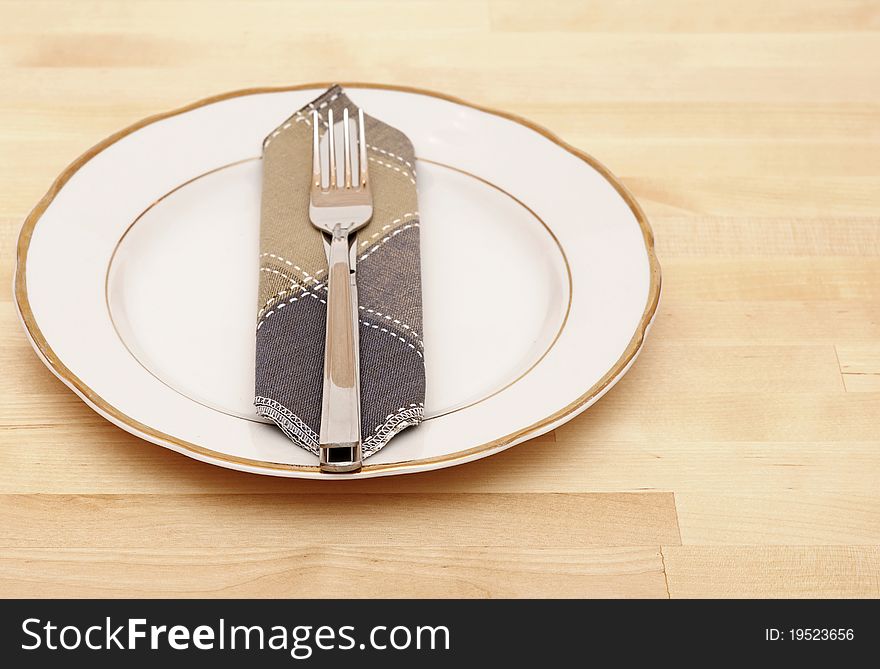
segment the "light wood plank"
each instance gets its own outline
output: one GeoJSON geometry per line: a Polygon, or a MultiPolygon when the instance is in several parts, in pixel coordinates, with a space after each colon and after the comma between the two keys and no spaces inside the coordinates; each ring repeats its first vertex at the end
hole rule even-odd
{"type": "MultiPolygon", "coordinates": [[[[873,32],[827,33],[810,32],[776,33],[771,41],[762,33],[733,32],[722,36],[699,33],[597,33],[588,35],[558,31],[546,33],[510,34],[480,30],[479,22],[485,3],[461,1],[446,6],[442,1],[423,4],[425,12],[413,9],[418,3],[401,2],[396,5],[430,20],[429,11],[446,14],[449,25],[421,31],[418,50],[404,46],[412,41],[412,31],[397,28],[391,23],[369,29],[380,49],[358,48],[357,56],[346,63],[354,73],[384,63],[388,67],[388,55],[394,56],[401,73],[412,67],[432,65],[438,69],[422,73],[427,77],[447,76],[455,66],[465,66],[471,81],[483,75],[510,72],[513,63],[526,78],[535,81],[535,73],[542,67],[547,85],[561,82],[589,60],[605,74],[632,73],[644,88],[631,90],[599,75],[593,81],[635,99],[681,100],[683,96],[696,98],[696,85],[677,89],[674,83],[703,79],[703,102],[719,94],[724,99],[771,101],[785,99],[784,94],[804,94],[803,84],[823,77],[826,88],[805,99],[818,102],[847,101],[880,101],[876,92],[844,89],[854,81],[865,81],[878,65],[863,58],[877,44],[873,32]],[[723,89],[705,74],[713,70],[724,80],[745,81],[748,74],[753,85],[750,89],[723,89]],[[652,60],[667,63],[665,82],[651,81],[646,75],[652,60]],[[776,81],[776,90],[771,89],[770,75],[788,68],[789,81],[776,81]],[[531,47],[528,59],[517,51],[517,47],[531,47]],[[851,71],[850,65],[860,61],[860,71],[851,71]],[[479,64],[472,60],[476,55],[484,56],[479,64]],[[833,81],[828,73],[840,75],[833,81]]],[[[267,70],[280,60],[289,59],[289,22],[298,20],[297,2],[277,4],[277,21],[269,24],[254,11],[252,18],[260,23],[261,40],[238,40],[237,49],[205,53],[203,45],[234,37],[244,26],[208,20],[196,34],[183,22],[170,23],[186,5],[159,3],[154,12],[143,12],[140,25],[121,26],[108,34],[94,27],[48,31],[42,26],[36,41],[32,32],[8,31],[0,52],[0,63],[20,69],[37,68],[79,69],[106,68],[121,71],[133,68],[168,68],[176,62],[209,69],[232,68],[238,75],[243,60],[253,64],[257,72],[267,70]]],[[[330,49],[358,44],[356,32],[339,29],[300,32],[296,58],[327,71],[337,64],[326,56],[330,49]]],[[[569,90],[555,90],[553,96],[583,100],[600,92],[569,86],[569,90]]],[[[504,80],[503,86],[493,86],[489,94],[517,91],[524,81],[504,80]]],[[[357,12],[339,13],[340,20],[358,21],[357,12]]],[[[314,18],[325,25],[330,6],[314,18]]],[[[366,11],[381,11],[381,5],[366,11]]],[[[19,15],[15,25],[24,23],[19,15]]]]}
{"type": "Polygon", "coordinates": [[[750,345],[833,345],[848,341],[880,338],[880,319],[876,318],[880,304],[880,298],[871,300],[733,301],[708,300],[698,301],[685,299],[677,302],[675,294],[666,293],[661,301],[658,315],[652,328],[652,338],[663,341],[750,345]]]}
{"type": "MultiPolygon", "coordinates": [[[[398,0],[321,0],[317,2],[289,2],[285,0],[249,0],[242,2],[217,3],[212,0],[179,0],[172,4],[159,0],[144,0],[134,3],[120,3],[111,1],[82,0],[60,10],[55,0],[28,0],[19,3],[4,2],[1,7],[6,19],[4,32],[29,38],[37,46],[40,42],[36,37],[43,35],[115,35],[133,33],[159,40],[166,38],[197,37],[206,26],[231,36],[241,30],[236,41],[243,45],[251,40],[241,38],[243,34],[278,35],[286,32],[307,35],[319,32],[327,34],[327,18],[332,16],[334,33],[359,35],[364,30],[403,34],[438,31],[485,31],[488,27],[488,12],[486,3],[479,0],[420,0],[416,3],[398,0]]],[[[106,57],[113,51],[136,53],[142,44],[100,43],[94,49],[106,57]]],[[[325,53],[337,63],[343,57],[325,53]]],[[[74,54],[56,54],[62,63],[69,63],[60,56],[74,54]]]]}
{"type": "Polygon", "coordinates": [[[650,217],[661,216],[766,217],[823,218],[876,217],[880,188],[880,177],[806,177],[796,180],[785,176],[751,177],[719,177],[710,173],[678,177],[660,175],[628,177],[625,173],[621,175],[626,186],[635,194],[650,217]]]}
{"type": "Polygon", "coordinates": [[[790,142],[772,138],[751,139],[737,138],[710,139],[692,136],[679,139],[657,138],[644,138],[637,142],[626,136],[610,138],[597,137],[590,132],[565,135],[568,142],[585,148],[615,173],[630,179],[663,175],[664,179],[689,180],[702,173],[706,165],[712,165],[712,177],[734,177],[746,179],[774,179],[781,175],[795,183],[800,178],[834,177],[877,177],[880,173],[880,142],[868,141],[861,137],[857,140],[838,141],[802,139],[790,142]]]}
{"type": "Polygon", "coordinates": [[[739,394],[788,392],[793,393],[826,393],[844,389],[833,345],[736,345],[707,343],[679,344],[660,340],[646,345],[638,365],[627,375],[625,388],[626,398],[640,403],[658,394],[677,396],[699,392],[712,393],[730,392],[739,394]]]}
{"type": "Polygon", "coordinates": [[[644,404],[634,403],[622,392],[611,392],[591,409],[586,420],[569,422],[557,429],[558,441],[627,440],[640,439],[649,444],[657,439],[686,441],[696,443],[711,441],[768,442],[793,441],[877,441],[877,417],[880,413],[880,393],[811,393],[803,394],[781,393],[681,393],[674,396],[656,395],[650,398],[651,410],[646,412],[644,404]],[[685,408],[687,413],[687,421],[676,414],[685,408]]]}
{"type": "MultiPolygon", "coordinates": [[[[15,262],[15,257],[18,234],[21,222],[12,219],[0,218],[0,284],[8,287],[12,285],[15,262]]],[[[9,327],[7,311],[2,303],[12,299],[11,289],[0,293],[0,320],[2,320],[0,335],[3,339],[4,343],[9,327]]],[[[0,348],[0,355],[4,354],[0,348]]]]}
{"type": "Polygon", "coordinates": [[[194,549],[152,550],[148,548],[121,550],[91,549],[6,549],[0,557],[0,593],[8,597],[296,597],[356,596],[361,598],[406,597],[426,598],[477,597],[609,597],[667,598],[662,562],[658,548],[512,548],[404,546],[351,546],[323,543],[287,549],[256,547],[224,550],[194,549]]]}
{"type": "Polygon", "coordinates": [[[876,393],[880,392],[880,373],[865,373],[853,374],[845,373],[843,377],[847,392],[869,392],[876,393]]]}
{"type": "MultiPolygon", "coordinates": [[[[702,493],[676,493],[676,500],[684,544],[731,544],[788,545],[809,544],[832,545],[880,545],[880,498],[876,493],[880,477],[876,467],[864,475],[859,491],[850,491],[844,487],[834,492],[813,492],[801,490],[767,491],[752,490],[744,493],[714,493],[708,490],[702,493]],[[865,490],[865,482],[873,482],[873,488],[865,490]]],[[[801,463],[793,462],[779,468],[788,476],[797,477],[801,463]]]]}
{"type": "MultiPolygon", "coordinates": [[[[437,472],[347,483],[345,492],[383,495],[390,493],[576,493],[650,490],[718,494],[791,492],[800,494],[843,493],[864,497],[867,505],[877,490],[880,452],[876,441],[729,442],[669,439],[660,434],[655,439],[605,440],[592,437],[561,440],[555,444],[528,442],[484,461],[437,472]]],[[[106,423],[71,427],[22,428],[0,432],[0,493],[121,494],[242,494],[325,493],[327,488],[319,482],[295,481],[246,474],[208,466],[140,440],[106,423]]]]}
{"type": "Polygon", "coordinates": [[[880,392],[880,343],[862,343],[842,344],[835,347],[838,356],[846,390],[850,392],[880,392]]]}
{"type": "Polygon", "coordinates": [[[691,255],[677,256],[664,249],[661,253],[663,260],[663,286],[666,293],[674,295],[676,299],[726,301],[788,301],[873,300],[877,294],[876,286],[880,283],[880,259],[873,257],[806,256],[802,257],[772,256],[768,257],[691,255]]]}
{"type": "Polygon", "coordinates": [[[244,495],[0,495],[0,546],[5,548],[44,547],[165,547],[240,548],[257,545],[280,548],[328,542],[350,545],[399,545],[486,546],[538,548],[547,545],[569,548],[604,546],[641,546],[680,542],[672,494],[664,493],[570,494],[410,494],[362,495],[328,491],[310,494],[244,495]]]}
{"type": "MultiPolygon", "coordinates": [[[[537,34],[530,36],[478,32],[426,31],[418,35],[419,49],[413,49],[413,33],[380,34],[382,49],[358,49],[358,58],[346,57],[346,78],[365,81],[376,80],[433,87],[492,104],[506,105],[536,98],[536,90],[551,91],[556,103],[618,102],[803,104],[880,104],[880,93],[874,85],[877,64],[864,56],[877,46],[871,33],[777,35],[770,41],[764,35],[732,34],[720,39],[711,35],[615,35],[537,34]],[[584,62],[590,62],[590,77],[584,79],[584,62]]],[[[133,35],[144,56],[132,67],[118,66],[117,49],[91,50],[98,28],[83,33],[46,35],[43,28],[23,44],[17,39],[6,39],[4,83],[24,95],[57,96],[76,104],[104,85],[103,94],[147,96],[154,102],[186,101],[224,89],[245,88],[255,83],[290,84],[290,70],[278,65],[294,62],[315,81],[339,79],[340,67],[328,54],[347,54],[360,45],[350,33],[300,33],[295,54],[290,51],[291,21],[277,20],[275,31],[261,31],[261,40],[241,40],[243,27],[211,23],[175,39],[169,30],[188,30],[185,22],[176,19],[172,4],[169,10],[146,20],[133,35]],[[167,77],[175,62],[203,77],[167,77]],[[75,53],[93,54],[78,64],[75,53]],[[237,48],[210,48],[233,41],[237,48]],[[148,36],[151,24],[161,36],[148,36]],[[39,86],[30,72],[40,71],[39,86]],[[74,81],[67,71],[77,71],[74,81]]]]}
{"type": "Polygon", "coordinates": [[[621,5],[593,2],[574,2],[570,0],[552,0],[536,3],[530,0],[491,0],[491,29],[516,32],[563,31],[591,33],[637,32],[641,33],[684,32],[713,33],[749,32],[768,33],[877,30],[880,26],[880,9],[871,0],[785,0],[769,4],[760,0],[748,0],[731,3],[720,2],[708,3],[676,0],[659,3],[649,0],[632,0],[621,5]]]}
{"type": "MultiPolygon", "coordinates": [[[[831,217],[803,218],[680,216],[655,215],[650,218],[656,237],[656,244],[665,268],[668,258],[678,259],[685,256],[717,262],[726,257],[731,263],[752,261],[756,255],[768,263],[776,263],[781,268],[800,261],[805,269],[809,262],[827,263],[850,263],[854,268],[865,267],[870,271],[880,252],[880,217],[851,218],[831,217]],[[817,257],[822,260],[806,261],[804,256],[817,257]],[[865,265],[855,261],[854,257],[865,258],[865,265]]],[[[816,295],[821,295],[822,287],[815,282],[816,295]]],[[[765,289],[772,295],[775,286],[769,285],[765,289]]]]}
{"type": "Polygon", "coordinates": [[[880,551],[877,547],[815,546],[770,547],[764,546],[732,546],[718,547],[687,546],[663,548],[671,596],[677,598],[867,598],[880,596],[880,551]]]}
{"type": "MultiPolygon", "coordinates": [[[[602,101],[557,103],[549,99],[511,101],[514,110],[544,124],[571,141],[581,141],[580,148],[591,152],[594,140],[601,139],[621,141],[626,136],[634,146],[645,143],[650,147],[653,141],[677,139],[682,145],[686,141],[721,140],[733,144],[733,140],[773,140],[779,147],[788,142],[793,146],[823,141],[852,141],[853,137],[863,138],[867,141],[877,141],[880,137],[877,105],[842,101],[820,104],[814,101],[797,105],[756,101],[747,104],[734,100],[722,103],[695,100],[686,103],[669,101],[602,101]]],[[[48,105],[41,106],[39,118],[51,118],[60,116],[51,112],[48,105]]],[[[59,117],[53,128],[65,124],[59,117]]],[[[100,115],[106,111],[94,110],[100,115]]]]}

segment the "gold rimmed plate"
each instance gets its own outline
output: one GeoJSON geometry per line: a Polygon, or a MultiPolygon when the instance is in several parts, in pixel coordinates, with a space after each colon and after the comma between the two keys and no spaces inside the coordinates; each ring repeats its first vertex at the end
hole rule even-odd
{"type": "MultiPolygon", "coordinates": [[[[19,241],[15,291],[21,317],[33,345],[48,367],[100,414],[139,437],[213,464],[271,475],[323,478],[313,457],[253,414],[253,359],[258,253],[261,142],[271,129],[326,88],[313,84],[291,88],[250,90],[222,95],[143,121],[105,140],[67,168],[27,219],[19,241]]],[[[556,427],[586,409],[622,376],[636,357],[656,310],[661,281],[650,228],[637,204],[616,179],[596,161],[527,121],[424,90],[348,83],[351,100],[408,134],[416,149],[422,245],[425,361],[428,380],[425,423],[399,435],[358,473],[332,478],[356,478],[435,469],[484,457],[556,427]]]]}

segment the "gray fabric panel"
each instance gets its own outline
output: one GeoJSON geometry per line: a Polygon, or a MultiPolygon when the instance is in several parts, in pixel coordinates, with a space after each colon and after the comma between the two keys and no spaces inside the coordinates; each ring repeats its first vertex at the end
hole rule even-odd
{"type": "MultiPolygon", "coordinates": [[[[421,293],[418,226],[412,226],[378,246],[358,266],[360,314],[362,433],[365,455],[376,452],[401,430],[421,421],[425,391],[425,376],[421,338],[421,293]]],[[[296,444],[316,454],[321,410],[326,309],[326,286],[316,290],[300,291],[278,302],[270,315],[264,318],[257,332],[255,402],[259,414],[275,421],[296,444]]]]}
{"type": "MultiPolygon", "coordinates": [[[[273,400],[305,424],[312,432],[313,440],[293,439],[301,446],[317,454],[317,435],[320,429],[326,306],[310,296],[302,297],[301,291],[296,302],[283,302],[284,306],[265,319],[257,332],[255,368],[255,391],[258,413],[273,420],[280,425],[285,426],[276,414],[265,409],[273,400]]],[[[293,438],[290,426],[286,425],[286,433],[293,438]]]]}
{"type": "MultiPolygon", "coordinates": [[[[358,287],[360,304],[380,312],[384,321],[398,333],[410,339],[415,331],[417,341],[422,339],[422,305],[421,272],[419,248],[420,240],[418,220],[415,220],[379,246],[375,247],[366,257],[358,260],[358,287]],[[383,317],[392,314],[391,320],[383,317]]],[[[366,319],[372,314],[362,314],[366,319]]]]}
{"type": "Polygon", "coordinates": [[[358,286],[361,309],[361,338],[362,432],[365,450],[371,453],[384,445],[393,434],[383,437],[382,429],[392,417],[402,410],[409,411],[409,418],[416,423],[421,420],[425,393],[425,372],[422,341],[421,292],[418,227],[412,227],[391,238],[358,264],[358,286]]]}

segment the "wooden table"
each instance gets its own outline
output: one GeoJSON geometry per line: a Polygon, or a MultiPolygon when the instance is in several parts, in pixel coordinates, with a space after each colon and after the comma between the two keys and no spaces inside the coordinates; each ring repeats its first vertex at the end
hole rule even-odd
{"type": "Polygon", "coordinates": [[[214,468],[138,440],[97,417],[42,366],[24,339],[8,288],[0,298],[0,596],[629,596],[649,597],[880,596],[880,2],[864,0],[558,2],[355,2],[29,2],[0,4],[1,286],[11,285],[17,231],[27,213],[67,163],[108,134],[152,113],[229,89],[337,79],[388,82],[432,88],[529,117],[601,159],[633,190],[654,226],[664,277],[664,296],[652,336],[632,372],[590,411],[551,434],[484,461],[434,473],[339,485],[263,478],[214,468]]]}

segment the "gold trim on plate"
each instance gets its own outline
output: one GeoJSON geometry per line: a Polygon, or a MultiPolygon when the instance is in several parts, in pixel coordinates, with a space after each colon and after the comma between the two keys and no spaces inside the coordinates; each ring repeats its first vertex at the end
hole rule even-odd
{"type": "MultiPolygon", "coordinates": [[[[221,462],[279,471],[319,472],[318,466],[295,465],[255,460],[227,455],[158,431],[125,414],[98,395],[71,371],[60,359],[45,339],[36,321],[28,299],[26,279],[27,253],[36,224],[67,181],[86,163],[99,153],[124,137],[152,123],[227,99],[257,94],[328,88],[332,83],[313,83],[294,86],[250,88],[209,97],[174,110],[148,117],[108,137],[81,155],[62,172],[27,217],[20,232],[17,248],[14,291],[17,308],[33,345],[53,372],[97,410],[146,439],[221,462]]],[[[590,155],[570,145],[545,128],[516,115],[470,103],[452,96],[414,87],[383,84],[349,82],[340,84],[344,87],[381,89],[423,95],[441,99],[510,120],[533,130],[593,167],[611,184],[629,206],[641,228],[650,267],[650,282],[648,299],[637,329],[624,352],[607,373],[584,394],[565,407],[529,426],[481,445],[444,456],[364,466],[360,473],[370,475],[386,472],[403,473],[422,470],[428,464],[465,462],[482,453],[487,454],[531,437],[537,436],[567,416],[575,414],[585,405],[602,393],[627,367],[638,353],[658,306],[661,283],[660,265],[656,255],[651,227],[636,200],[607,168],[590,155]]]]}

